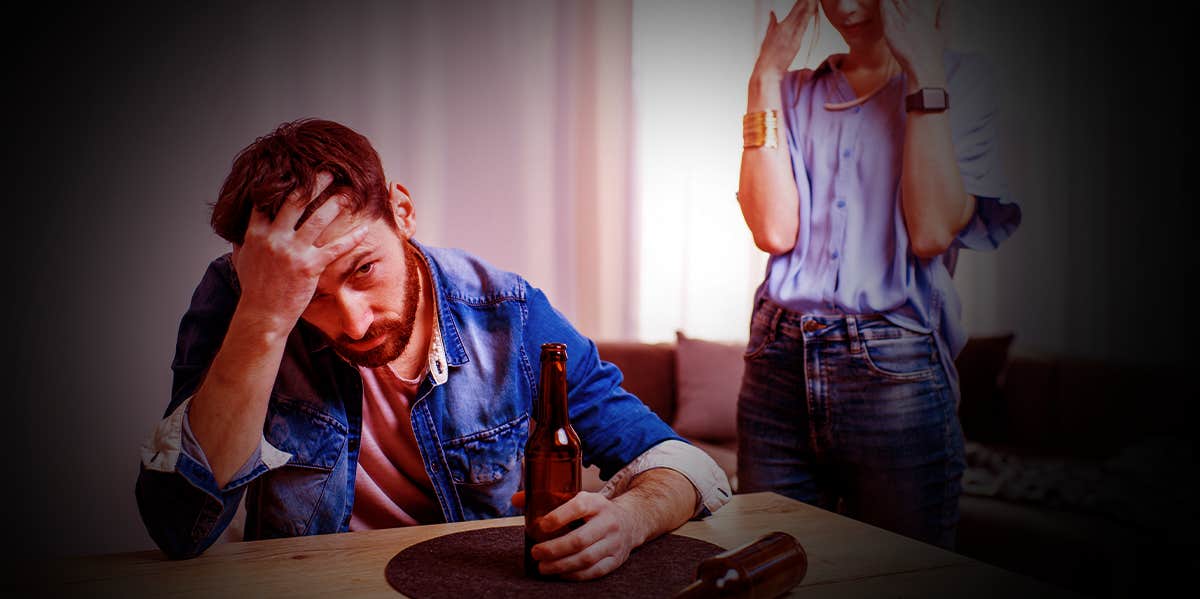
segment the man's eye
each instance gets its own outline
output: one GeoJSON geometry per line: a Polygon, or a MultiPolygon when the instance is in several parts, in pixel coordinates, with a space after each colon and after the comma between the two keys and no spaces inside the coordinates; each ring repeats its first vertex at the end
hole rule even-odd
{"type": "Polygon", "coordinates": [[[373,262],[369,262],[359,267],[356,271],[358,275],[365,275],[369,274],[373,271],[375,263],[373,262]]]}

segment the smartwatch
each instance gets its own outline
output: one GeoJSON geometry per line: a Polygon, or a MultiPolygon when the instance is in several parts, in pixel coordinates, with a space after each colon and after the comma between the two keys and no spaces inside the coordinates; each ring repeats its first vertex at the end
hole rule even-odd
{"type": "Polygon", "coordinates": [[[949,108],[949,96],[944,88],[936,87],[922,88],[911,94],[905,97],[905,103],[906,111],[910,112],[914,111],[923,112],[942,112],[949,108]]]}

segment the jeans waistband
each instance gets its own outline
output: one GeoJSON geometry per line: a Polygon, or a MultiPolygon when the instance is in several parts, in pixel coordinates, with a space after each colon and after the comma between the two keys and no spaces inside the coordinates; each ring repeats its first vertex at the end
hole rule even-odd
{"type": "Polygon", "coordinates": [[[765,325],[776,334],[781,334],[798,338],[830,340],[849,340],[853,351],[858,352],[861,339],[876,339],[927,334],[910,330],[893,323],[885,316],[879,313],[855,314],[840,312],[806,313],[789,309],[766,298],[760,298],[757,303],[752,318],[756,324],[765,325]]]}

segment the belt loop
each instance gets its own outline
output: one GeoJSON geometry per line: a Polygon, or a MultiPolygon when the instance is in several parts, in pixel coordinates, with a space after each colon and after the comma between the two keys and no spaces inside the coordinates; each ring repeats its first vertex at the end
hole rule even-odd
{"type": "Polygon", "coordinates": [[[850,341],[850,350],[851,354],[856,355],[862,352],[862,346],[857,324],[857,319],[855,315],[851,314],[846,316],[846,322],[848,334],[850,341]]]}

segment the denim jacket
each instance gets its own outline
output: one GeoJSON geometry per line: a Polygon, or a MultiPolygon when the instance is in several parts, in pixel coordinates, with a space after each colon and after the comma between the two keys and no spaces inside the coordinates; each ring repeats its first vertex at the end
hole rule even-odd
{"type": "MultiPolygon", "coordinates": [[[[600,360],[594,343],[575,330],[540,291],[516,274],[503,272],[462,251],[424,247],[414,242],[425,258],[433,281],[438,325],[448,365],[446,376],[426,375],[411,406],[411,422],[426,469],[446,522],[518,515],[509,498],[522,486],[522,459],[536,387],[541,343],[560,342],[568,344],[569,415],[582,443],[585,464],[596,464],[606,480],[655,444],[679,437],[638,399],[621,388],[622,375],[614,365],[600,360]]],[[[170,404],[152,439],[145,445],[135,492],[141,517],[155,543],[170,557],[198,556],[221,535],[246,495],[246,540],[348,531],[351,516],[362,419],[362,383],[357,370],[339,357],[314,328],[301,321],[290,334],[267,410],[260,453],[221,489],[203,460],[179,449],[184,406],[196,392],[223,340],[238,300],[239,289],[228,253],[211,263],[180,323],[170,404]]]]}

